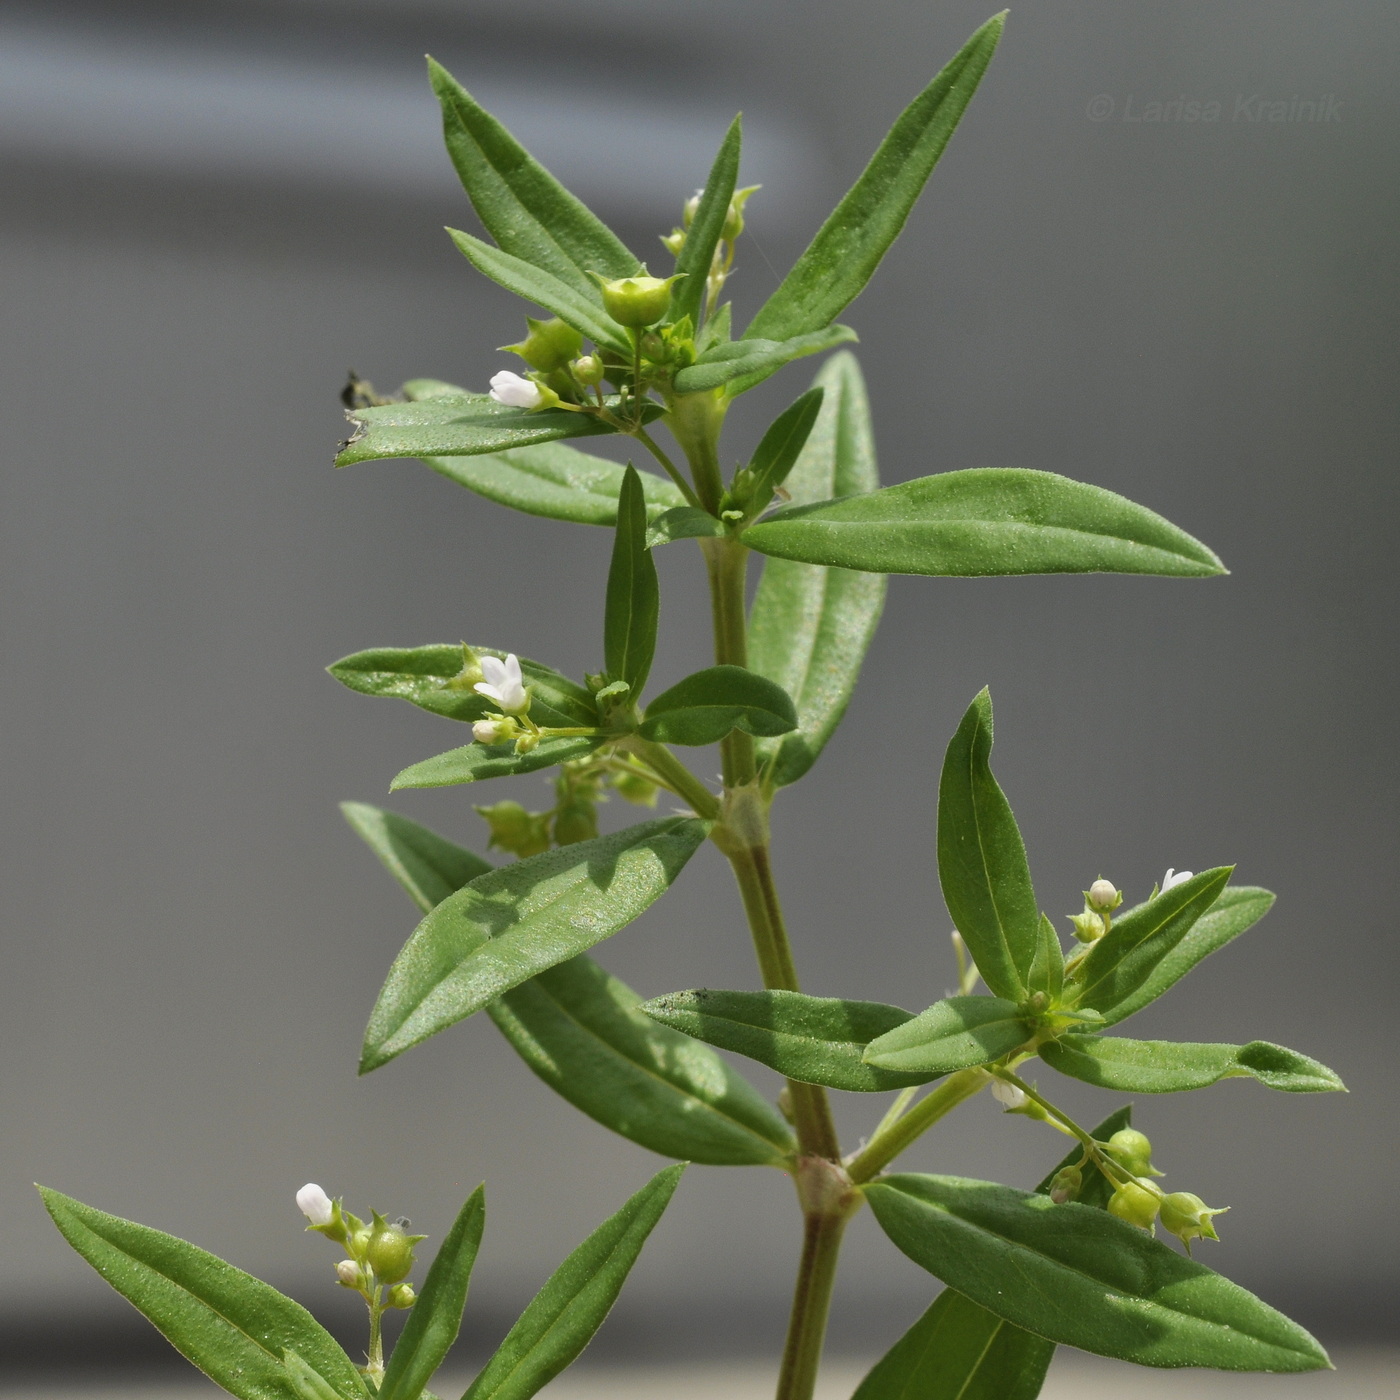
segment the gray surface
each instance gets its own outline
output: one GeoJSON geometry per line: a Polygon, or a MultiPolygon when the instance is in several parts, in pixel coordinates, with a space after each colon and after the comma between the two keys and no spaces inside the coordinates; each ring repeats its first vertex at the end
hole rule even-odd
{"type": "MultiPolygon", "coordinates": [[[[10,151],[6,171],[5,497],[0,529],[6,958],[0,1183],[0,1279],[35,1317],[120,1308],[52,1233],[27,1186],[33,1178],[192,1238],[334,1310],[328,1248],[300,1233],[291,1194],[308,1177],[440,1235],[466,1190],[488,1179],[491,1224],[473,1298],[501,1317],[657,1163],[550,1098],[483,1021],[456,1029],[363,1082],[352,1074],[366,1009],[414,915],[336,817],[337,798],[382,799],[392,772],[460,739],[444,722],[342,692],[319,668],[360,646],[477,637],[580,671],[594,665],[607,535],[510,515],[407,463],[329,470],[341,424],[333,396],[347,362],[386,386],[423,372],[482,386],[520,326],[515,302],[474,277],[436,230],[470,218],[455,194],[404,201],[395,191],[153,173],[137,159],[10,151]]],[[[1172,1184],[1233,1206],[1209,1260],[1331,1334],[1373,1326],[1396,1285],[1397,1214],[1377,1204],[1394,1157],[1395,836],[1395,202],[1394,7],[1351,4],[1042,4],[1014,14],[1003,51],[903,242],[849,318],[863,336],[887,480],[965,464],[1045,467],[1126,492],[1208,540],[1235,571],[1225,580],[899,580],[846,730],[778,814],[777,860],[808,988],[920,1004],[953,978],[931,866],[931,788],[943,743],[973,692],[990,681],[998,707],[998,770],[1022,820],[1044,904],[1065,914],[1100,871],[1141,896],[1166,868],[1238,860],[1242,878],[1280,891],[1268,924],[1135,1023],[1143,1034],[1280,1040],[1332,1064],[1354,1093],[1304,1100],[1241,1084],[1140,1106],[1172,1184]],[[1101,94],[1226,99],[1226,118],[1214,126],[1088,121],[1086,104],[1101,94]],[[1235,93],[1341,95],[1338,122],[1271,126],[1228,119],[1235,93]]],[[[979,5],[803,6],[661,7],[604,42],[564,6],[461,7],[485,45],[412,9],[366,34],[317,6],[253,7],[279,51],[398,67],[429,46],[489,69],[513,56],[603,95],[671,52],[682,102],[701,104],[707,68],[729,104],[773,111],[814,150],[813,208],[837,198],[897,108],[985,15],[979,5]]],[[[649,1248],[619,1317],[729,1316],[767,1340],[795,1251],[790,1189],[778,1174],[695,1170],[649,1248]]],[[[671,898],[601,952],[644,992],[753,981],[736,899],[700,899],[723,866],[706,851],[671,898]]],[[[910,1156],[911,1164],[1030,1183],[1061,1150],[1048,1134],[979,1102],[910,1156]]],[[[840,1306],[894,1333],[931,1290],[864,1220],[854,1228],[840,1306]]],[[[676,545],[662,562],[669,635],[655,670],[659,686],[703,662],[705,620],[695,551],[676,545]]],[[[735,293],[750,311],[812,222],[775,217],[759,195],[735,293]]],[[[181,26],[152,8],[123,32],[229,48],[216,7],[185,6],[181,26]]],[[[466,796],[405,794],[396,805],[473,844],[481,837],[466,796]]],[[[807,380],[800,368],[747,399],[734,414],[736,453],[807,380]]],[[[587,189],[639,249],[660,230],[606,193],[587,189]]],[[[1114,1100],[1070,1085],[1065,1106],[1092,1115],[1114,1100]]],[[[841,1106],[852,1137],[874,1124],[876,1104],[841,1106]]],[[[704,176],[689,155],[672,180],[676,203],[704,176]]]]}

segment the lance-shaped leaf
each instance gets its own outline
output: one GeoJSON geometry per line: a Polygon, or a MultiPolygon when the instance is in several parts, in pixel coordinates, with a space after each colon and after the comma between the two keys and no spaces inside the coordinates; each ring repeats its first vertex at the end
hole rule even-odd
{"type": "Polygon", "coordinates": [[[792,361],[859,340],[857,334],[849,327],[837,325],[784,340],[752,339],[719,342],[705,351],[695,364],[677,372],[673,382],[676,393],[687,394],[708,391],[728,384],[730,395],[738,394],[750,381],[755,382],[792,361]],[[742,385],[735,385],[732,381],[743,381],[742,385]]]}
{"type": "Polygon", "coordinates": [[[675,272],[683,276],[673,285],[669,321],[676,322],[687,316],[698,326],[706,291],[706,280],[727,218],[739,168],[742,138],[742,118],[736,116],[727,131],[714,161],[675,265],[675,272]]]}
{"type": "Polygon", "coordinates": [[[598,345],[630,357],[632,349],[626,330],[606,314],[596,298],[583,294],[571,285],[529,262],[492,246],[460,230],[448,229],[449,234],[456,246],[478,270],[506,289],[549,311],[598,345]]]}
{"type": "MultiPolygon", "coordinates": [[[[721,1057],[688,1036],[655,1022],[641,1011],[639,995],[583,954],[511,990],[486,1009],[498,1028],[534,1073],[564,1098],[605,1127],[653,1151],[679,1159],[717,1165],[778,1165],[797,1147],[790,1129],[771,1104],[721,1057]]],[[[427,912],[476,875],[492,868],[475,856],[402,817],[360,804],[344,804],[347,818],[422,911],[427,912]]]]}
{"type": "Polygon", "coordinates": [[[655,649],[659,616],[659,584],[655,563],[647,544],[647,516],[639,475],[629,466],[624,477],[620,496],[616,532],[605,597],[604,642],[605,666],[610,680],[627,682],[633,702],[639,699],[651,667],[655,649]]]}
{"type": "Polygon", "coordinates": [[[1027,979],[1028,988],[1033,993],[1042,993],[1052,1002],[1058,1002],[1063,990],[1065,960],[1057,932],[1048,917],[1042,913],[1039,924],[1039,934],[1035,953],[1027,979]]]}
{"type": "Polygon", "coordinates": [[[855,1092],[887,1091],[928,1082],[935,1074],[894,1072],[862,1063],[862,1052],[869,1041],[910,1019],[910,1013],[894,1006],[871,1002],[814,997],[791,991],[742,992],[701,989],[670,994],[646,1002],[642,1009],[657,1021],[713,1045],[750,1057],[797,1081],[855,1092]]]}
{"type": "Polygon", "coordinates": [[[1023,843],[1011,809],[989,766],[994,724],[989,690],[983,689],[968,708],[947,749],[939,786],[937,840],[938,870],[945,902],[987,985],[994,994],[1019,1003],[1026,995],[1026,980],[1039,943],[1039,915],[1023,843]]]}
{"type": "MultiPolygon", "coordinates": [[[[749,667],[781,685],[796,702],[799,729],[779,740],[757,742],[756,748],[776,787],[794,782],[808,772],[843,717],[881,613],[887,586],[884,576],[768,558],[750,614],[749,667]]],[[[784,488],[798,504],[877,489],[879,483],[867,396],[858,363],[850,352],[840,352],[827,361],[813,383],[825,391],[820,412],[784,488]]]]}
{"type": "Polygon", "coordinates": [[[761,553],[805,562],[878,572],[944,576],[981,576],[1103,572],[1189,577],[1217,575],[1226,571],[1214,552],[1159,515],[1112,492],[1051,473],[1015,468],[978,468],[928,476],[866,494],[809,505],[784,507],[746,530],[743,542],[761,553]]]}
{"type": "Polygon", "coordinates": [[[548,272],[582,292],[597,298],[597,289],[588,274],[595,271],[613,278],[634,275],[640,268],[639,262],[613,233],[524,149],[501,123],[484,110],[441,66],[429,59],[430,80],[442,107],[446,147],[481,222],[503,250],[548,272]]]}
{"type": "MultiPolygon", "coordinates": [[[[1083,1170],[1083,1183],[1076,1199],[1079,1204],[1105,1210],[1115,1188],[1104,1174],[1091,1166],[1085,1166],[1083,1170]]],[[[1090,1132],[1095,1141],[1107,1142],[1113,1134],[1132,1125],[1132,1105],[1126,1105],[1111,1114],[1090,1132]]],[[[1048,1196],[1055,1177],[1064,1168],[1079,1165],[1085,1154],[1083,1148],[1076,1143],[1066,1155],[1042,1180],[1035,1189],[1037,1194],[1048,1196]]]]}
{"type": "Polygon", "coordinates": [[[1119,1023],[1161,995],[1202,960],[1251,927],[1267,913],[1276,898],[1271,892],[1258,887],[1227,886],[1175,946],[1154,967],[1140,986],[1104,1013],[1104,1024],[1119,1023]]]}
{"type": "Polygon", "coordinates": [[[1252,1077],[1272,1088],[1288,1092],[1326,1092],[1346,1089],[1340,1078],[1331,1069],[1308,1057],[1269,1042],[1257,1041],[1244,1045],[1147,1041],[1089,1035],[1067,1035],[1039,1047],[1040,1058],[1060,1073],[1104,1088],[1131,1093],[1163,1093],[1204,1088],[1231,1077],[1252,1077]]]}
{"type": "Polygon", "coordinates": [[[478,1186],[463,1206],[436,1255],[388,1363],[376,1400],[418,1400],[458,1336],[470,1280],[485,1224],[484,1186],[478,1186]]]}
{"type": "Polygon", "coordinates": [[[563,1262],[528,1306],[464,1396],[462,1400],[527,1400],[575,1360],[592,1338],[610,1310],[642,1248],[667,1205],[684,1170],[684,1163],[665,1168],[590,1236],[563,1262]]]}
{"type": "Polygon", "coordinates": [[[1077,1204],[1054,1205],[1047,1197],[991,1183],[955,1177],[902,1174],[879,1179],[863,1189],[885,1234],[913,1261],[997,1315],[1049,1340],[1152,1367],[1203,1366],[1226,1370],[1296,1372],[1328,1368],[1327,1354],[1306,1331],[1243,1289],[1106,1212],[1077,1204]]]}
{"type": "Polygon", "coordinates": [[[860,177],[823,225],[813,241],[749,326],[746,336],[786,338],[826,326],[859,294],[901,229],[991,60],[1005,20],[999,14],[977,30],[954,58],[900,115],[860,177]]]}
{"type": "MultiPolygon", "coordinates": [[[[403,699],[430,713],[469,723],[499,709],[497,703],[473,690],[471,677],[463,677],[466,661],[462,646],[449,644],[407,648],[374,648],[345,657],[327,668],[330,674],[349,688],[363,694],[403,699]]],[[[595,726],[599,717],[591,694],[585,688],[543,664],[524,658],[520,662],[524,683],[532,692],[531,716],[541,725],[557,727],[595,726]]],[[[481,646],[470,648],[474,653],[505,659],[505,651],[481,646]]]]}
{"type": "Polygon", "coordinates": [[[625,927],[666,891],[707,834],[707,824],[693,818],[675,817],[632,826],[621,832],[566,846],[491,871],[440,903],[422,921],[396,959],[371,1015],[361,1062],[362,1073],[371,1070],[446,1027],[476,1012],[506,991],[571,958],[625,927]]]}
{"type": "Polygon", "coordinates": [[[534,748],[523,754],[516,753],[512,744],[486,745],[474,743],[451,750],[409,766],[396,775],[391,784],[391,792],[403,789],[441,787],[528,773],[587,756],[604,742],[601,737],[581,737],[545,738],[534,748]]]}
{"type": "Polygon", "coordinates": [[[751,518],[761,513],[794,468],[819,415],[825,391],[819,384],[804,393],[770,425],[754,452],[749,468],[753,478],[752,491],[746,506],[751,518]]]}
{"type": "Polygon", "coordinates": [[[293,1400],[299,1389],[283,1358],[292,1351],[343,1400],[361,1400],[369,1394],[348,1356],[306,1310],[265,1283],[184,1240],[94,1209],[48,1188],[39,1187],[46,1208],[68,1242],[118,1292],[142,1312],[183,1355],[221,1387],[241,1400],[293,1400]]]}
{"type": "Polygon", "coordinates": [[[1017,1004],[992,996],[956,996],[940,1000],[924,1012],[871,1041],[863,1054],[864,1063],[889,1070],[939,1075],[973,1067],[997,1059],[1026,1042],[1033,1033],[1017,1004]]]}
{"type": "Polygon", "coordinates": [[[1038,1396],[1056,1344],[1016,1327],[952,1289],[947,1289],[864,1378],[851,1400],[1032,1400],[1038,1396]]]}
{"type": "Polygon", "coordinates": [[[696,348],[698,353],[703,354],[715,346],[731,340],[732,312],[732,303],[726,302],[720,305],[712,316],[707,319],[696,337],[696,348]]]}
{"type": "Polygon", "coordinates": [[[778,736],[797,728],[797,715],[791,699],[777,684],[741,666],[722,665],[695,672],[651,700],[639,732],[646,738],[666,743],[695,746],[717,743],[735,729],[757,736],[778,736]]]}
{"type": "Polygon", "coordinates": [[[1213,903],[1225,887],[1234,867],[1222,867],[1204,871],[1173,887],[1113,922],[1110,932],[1093,944],[1075,976],[1079,986],[1073,1004],[1102,1012],[1106,1022],[1122,1019],[1115,1014],[1119,1005],[1137,992],[1213,903]]]}
{"type": "Polygon", "coordinates": [[[682,539],[713,537],[724,535],[726,528],[724,523],[702,508],[686,506],[681,506],[669,510],[652,521],[647,534],[646,541],[648,548],[682,539]]]}

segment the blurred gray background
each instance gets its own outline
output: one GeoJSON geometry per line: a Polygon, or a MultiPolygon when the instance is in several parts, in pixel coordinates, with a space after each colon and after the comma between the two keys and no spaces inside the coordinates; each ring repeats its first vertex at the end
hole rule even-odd
{"type": "MultiPolygon", "coordinates": [[[[291,1194],[307,1178],[440,1236],[467,1190],[487,1179],[491,1222],[473,1290],[468,1346],[487,1344],[565,1252],[660,1164],[554,1099],[480,1017],[361,1081],[353,1073],[367,1008],[415,913],[337,816],[337,799],[382,800],[397,769],[462,740],[446,721],[342,691],[321,668],[351,650],[471,637],[581,672],[597,664],[608,533],[512,515],[407,462],[331,470],[347,365],[387,388],[422,374],[484,388],[527,309],[468,269],[440,226],[476,227],[440,146],[421,54],[442,59],[646,257],[699,182],[732,111],[746,111],[745,183],[760,182],[732,289],[751,315],[906,102],[988,14],[987,4],[746,0],[514,0],[184,0],[180,3],[7,3],[0,10],[4,305],[3,713],[5,954],[0,1162],[0,1348],[9,1369],[162,1357],[161,1342],[63,1245],[38,1206],[33,1179],[190,1238],[280,1283],[354,1338],[353,1300],[331,1286],[332,1251],[302,1232],[291,1194]]],[[[886,481],[976,464],[1050,469],[1127,493],[1209,542],[1234,570],[1228,579],[897,580],[852,713],[818,768],[777,809],[777,860],[807,990],[925,1005],[954,980],[932,863],[933,787],[943,745],[974,691],[990,682],[998,709],[998,772],[1016,807],[1046,909],[1066,915],[1100,872],[1140,899],[1166,868],[1230,862],[1281,897],[1267,921],[1141,1017],[1139,1034],[1285,1042],[1337,1068],[1352,1094],[1295,1099],[1244,1082],[1138,1105],[1172,1185],[1234,1207],[1208,1260],[1335,1342],[1380,1335],[1398,1285],[1395,1163],[1396,523],[1397,9],[1382,0],[1040,3],[1014,9],[1000,53],[903,238],[846,319],[862,333],[886,481]],[[1215,102],[1218,121],[1187,121],[1191,102],[1215,102]]],[[[693,1168],[599,1343],[605,1356],[776,1349],[798,1240],[790,1186],[778,1173],[693,1168]]],[[[691,985],[752,985],[749,945],[721,859],[704,850],[666,901],[599,951],[603,962],[648,995],[691,985]]],[[[832,1334],[838,1350],[880,1349],[935,1291],[864,1219],[854,1225],[832,1334]]],[[[909,1164],[1031,1184],[1062,1151],[1053,1135],[979,1100],[920,1143],[909,1164]]],[[[678,544],[662,557],[666,633],[657,684],[703,664],[708,633],[697,552],[678,544]]],[[[392,804],[472,846],[484,837],[469,791],[448,789],[392,804]]],[[[810,378],[799,365],[741,401],[732,418],[735,456],[810,378]]],[[[839,1112],[851,1138],[869,1130],[884,1105],[846,1097],[839,1112]]],[[[1057,1081],[1065,1105],[1092,1117],[1117,1100],[1057,1081]]],[[[485,798],[547,796],[534,777],[485,798]]]]}

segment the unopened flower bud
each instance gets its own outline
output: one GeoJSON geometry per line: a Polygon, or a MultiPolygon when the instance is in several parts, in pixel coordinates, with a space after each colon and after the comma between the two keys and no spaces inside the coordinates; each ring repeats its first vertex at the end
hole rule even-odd
{"type": "Polygon", "coordinates": [[[548,819],[547,815],[529,812],[518,802],[505,800],[490,806],[479,806],[474,809],[489,824],[491,831],[489,845],[523,857],[538,854],[550,847],[548,819]]]}
{"type": "Polygon", "coordinates": [[[613,786],[624,799],[636,805],[654,808],[657,804],[659,791],[655,784],[638,774],[628,773],[620,773],[613,780],[613,786]]]}
{"type": "Polygon", "coordinates": [[[684,202],[683,209],[683,223],[686,229],[690,227],[698,211],[699,204],[704,193],[703,189],[697,189],[693,195],[684,202]]]}
{"type": "Polygon", "coordinates": [[[660,235],[660,240],[669,252],[674,256],[678,257],[683,249],[686,237],[685,230],[674,227],[670,235],[660,235]]]}
{"type": "Polygon", "coordinates": [[[1135,1176],[1161,1175],[1151,1167],[1152,1145],[1146,1135],[1132,1128],[1126,1128],[1114,1133],[1107,1142],[1107,1151],[1111,1157],[1135,1176]]]}
{"type": "Polygon", "coordinates": [[[1163,1227],[1183,1241],[1189,1254],[1192,1240],[1201,1237],[1218,1240],[1212,1218],[1230,1208],[1210,1208],[1195,1194],[1187,1192],[1174,1192],[1165,1196],[1161,1203],[1161,1219],[1163,1227]]]}
{"type": "Polygon", "coordinates": [[[494,374],[490,382],[490,397],[497,402],[510,407],[525,409],[537,409],[543,405],[544,399],[541,387],[533,381],[509,371],[504,370],[494,374]]]}
{"type": "Polygon", "coordinates": [[[355,1260],[345,1259],[336,1264],[336,1273],[338,1282],[344,1287],[358,1290],[363,1288],[365,1283],[364,1273],[361,1267],[355,1260]]]}
{"type": "Polygon", "coordinates": [[[761,187],[757,185],[736,190],[729,206],[721,235],[722,240],[732,243],[741,235],[745,227],[743,212],[748,199],[761,187]]]}
{"type": "Polygon", "coordinates": [[[604,307],[609,316],[621,325],[634,328],[650,326],[663,318],[670,304],[671,286],[678,276],[662,279],[643,274],[632,277],[610,280],[600,280],[604,307]]]}
{"type": "Polygon", "coordinates": [[[474,721],[472,728],[473,737],[476,742],[489,746],[512,742],[520,733],[519,727],[512,717],[499,718],[474,721]]]}
{"type": "Polygon", "coordinates": [[[562,846],[596,838],[598,834],[596,807],[590,802],[573,802],[565,806],[557,813],[554,823],[554,840],[557,845],[562,846]]]}
{"type": "Polygon", "coordinates": [[[410,1308],[418,1300],[410,1283],[400,1283],[390,1289],[386,1299],[389,1307],[404,1309],[410,1308]]]}
{"type": "Polygon", "coordinates": [[[521,734],[517,739],[515,745],[515,754],[522,755],[532,751],[539,745],[540,737],[537,733],[527,732],[521,734]]]}
{"type": "Polygon", "coordinates": [[[296,1204],[314,1228],[331,1224],[334,1218],[334,1203],[317,1183],[307,1183],[296,1194],[296,1204]]]}
{"type": "Polygon", "coordinates": [[[1024,1091],[1018,1086],[999,1079],[993,1079],[991,1090],[993,1097],[1007,1109],[1012,1110],[1024,1108],[1030,1101],[1024,1091]]]}
{"type": "Polygon", "coordinates": [[[1076,939],[1083,943],[1091,943],[1102,937],[1106,931],[1103,921],[1098,914],[1086,909],[1083,913],[1070,917],[1076,939]]]}
{"type": "Polygon", "coordinates": [[[1176,871],[1169,867],[1161,883],[1159,893],[1164,893],[1175,886],[1183,883],[1193,878],[1193,871],[1176,871]]]}
{"type": "Polygon", "coordinates": [[[1067,1166],[1059,1170],[1050,1183],[1049,1194],[1052,1201],[1058,1205],[1077,1199],[1083,1184],[1082,1170],[1076,1166],[1067,1166]]]}
{"type": "Polygon", "coordinates": [[[578,355],[582,347],[583,339],[579,332],[558,318],[540,321],[527,317],[528,334],[525,340],[517,344],[499,347],[502,351],[511,351],[521,356],[533,369],[548,372],[561,368],[571,359],[578,355]]]}
{"type": "Polygon", "coordinates": [[[1102,878],[1094,880],[1086,894],[1087,901],[1095,910],[1110,911],[1118,907],[1122,900],[1121,894],[1111,882],[1102,878]]]}
{"type": "Polygon", "coordinates": [[[601,358],[595,355],[585,355],[573,361],[570,366],[571,371],[577,381],[586,387],[593,387],[602,382],[605,371],[601,358]]]}
{"type": "Polygon", "coordinates": [[[1107,1207],[1109,1213],[1122,1220],[1145,1230],[1151,1230],[1161,1203],[1160,1195],[1149,1183],[1134,1181],[1119,1186],[1110,1198],[1107,1207]]]}
{"type": "Polygon", "coordinates": [[[387,1222],[376,1215],[373,1229],[366,1250],[366,1261],[381,1284],[395,1284],[404,1279],[414,1266],[414,1245],[425,1236],[409,1236],[397,1223],[387,1222]]]}

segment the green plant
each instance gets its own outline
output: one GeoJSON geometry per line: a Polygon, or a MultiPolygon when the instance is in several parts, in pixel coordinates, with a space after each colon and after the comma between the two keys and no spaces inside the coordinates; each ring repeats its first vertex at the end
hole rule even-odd
{"type": "MultiPolygon", "coordinates": [[[[808,772],[841,719],[882,608],[886,573],[964,576],[1106,571],[1200,578],[1224,572],[1211,550],[1154,513],[1107,491],[1036,470],[955,470],[880,489],[862,377],[850,351],[835,353],[727,481],[718,442],[731,401],[791,361],[855,339],[835,318],[860,292],[899,231],[990,61],[1003,24],[991,19],[909,107],[793,269],[737,339],[723,294],[752,189],[737,189],[741,124],[730,126],[705,186],[664,241],[676,272],[656,278],[441,68],[431,67],[451,155],[491,242],[452,232],[474,267],[547,312],[515,347],[529,374],[499,373],[488,396],[421,379],[389,401],[358,381],[346,391],[354,432],[338,464],[411,456],[483,496],[531,514],[614,529],[598,671],[580,682],[496,647],[451,645],[359,652],[330,669],[351,690],[400,698],[471,729],[472,740],[400,772],[393,788],[448,786],[555,768],[557,803],[543,813],[507,801],[477,808],[511,863],[497,867],[398,814],[350,803],[344,814],[424,913],[371,1013],[360,1069],[366,1073],[468,1016],[485,1010],[531,1069],[608,1129],[680,1163],[778,1168],[793,1177],[806,1236],[778,1389],[779,1400],[812,1395],[843,1229],[864,1204],[895,1245],[948,1287],[861,1384],[856,1397],[1034,1397],[1058,1343],[1150,1365],[1289,1372],[1328,1366],[1325,1352],[1303,1329],[1189,1256],[1221,1211],[1157,1185],[1151,1145],[1122,1106],[1089,1132],[1023,1076],[1028,1061],[1123,1094],[1190,1090],[1242,1075],[1295,1093],[1341,1089],[1331,1070],[1275,1044],[1181,1044],[1108,1034],[1269,910],[1269,892],[1229,883],[1233,868],[1172,873],[1136,908],[1101,877],[1086,890],[1069,955],[1037,901],[1013,812],[991,772],[992,708],[986,691],[974,698],[948,747],[938,793],[937,864],[961,972],[959,991],[921,1012],[801,992],[770,863],[770,815],[780,792],[808,772]],[[687,990],[645,1000],[589,959],[589,951],[661,898],[707,839],[727,857],[743,897],[763,989],[687,990]],[[885,1169],[930,1126],[987,1087],[1005,1109],[1074,1140],[1037,1190],[885,1169]],[[661,606],[653,550],[689,538],[703,551],[714,616],[714,663],[653,694],[648,688],[661,606]],[[895,1095],[865,1146],[843,1155],[829,1108],[828,1091],[895,1095]],[[690,809],[599,836],[595,809],[609,792],[647,807],[665,790],[690,809]],[[562,440],[609,434],[633,437],[662,467],[661,477],[584,454],[562,440]],[[755,1059],[788,1079],[778,1111],[710,1047],[755,1059]],[[676,750],[719,744],[723,787],[714,793],[676,750]],[[744,603],[751,554],[766,556],[753,607],[744,603]],[[662,426],[674,437],[681,465],[652,435],[662,426]],[[1158,1220],[1186,1254],[1154,1237],[1158,1220]]],[[[311,1185],[298,1198],[314,1229],[344,1248],[338,1281],[366,1298],[372,1329],[366,1366],[358,1368],[296,1303],[192,1246],[46,1191],[45,1200],[68,1240],[223,1387],[244,1398],[416,1400],[456,1336],[485,1213],[480,1189],[466,1202],[417,1295],[406,1281],[418,1237],[375,1214],[368,1225],[311,1185]],[[412,1309],[386,1365],[379,1322],[387,1307],[412,1309]]],[[[681,1164],[664,1170],[561,1265],[468,1391],[469,1400],[528,1397],[575,1357],[600,1323],[679,1179],[681,1164]]]]}

